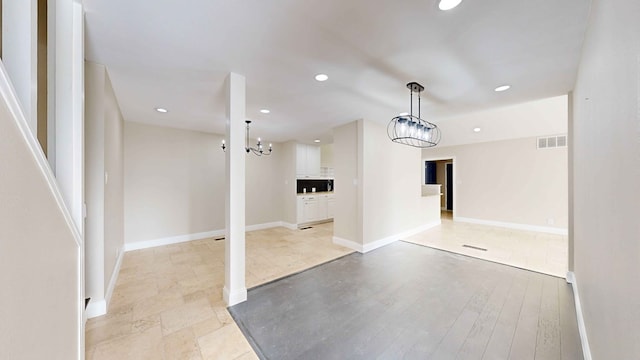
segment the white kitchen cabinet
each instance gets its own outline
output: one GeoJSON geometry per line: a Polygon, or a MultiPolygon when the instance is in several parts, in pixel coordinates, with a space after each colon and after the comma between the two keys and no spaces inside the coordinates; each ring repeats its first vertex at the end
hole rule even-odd
{"type": "Polygon", "coordinates": [[[321,194],[319,195],[310,195],[298,196],[297,201],[297,223],[302,224],[312,222],[328,220],[333,218],[335,199],[333,194],[321,194]]]}
{"type": "Polygon", "coordinates": [[[322,220],[320,212],[319,201],[318,196],[306,196],[303,200],[303,222],[310,222],[322,220]]]}
{"type": "Polygon", "coordinates": [[[296,172],[298,178],[307,178],[320,177],[321,171],[320,172],[321,164],[321,150],[319,146],[308,145],[304,144],[296,144],[296,172]]]}

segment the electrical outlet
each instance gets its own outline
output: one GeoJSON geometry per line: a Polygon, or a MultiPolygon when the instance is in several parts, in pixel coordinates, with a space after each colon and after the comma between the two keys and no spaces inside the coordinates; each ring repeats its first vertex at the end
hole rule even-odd
{"type": "Polygon", "coordinates": [[[547,224],[550,225],[554,225],[555,223],[555,222],[554,218],[548,218],[547,220],[547,224]]]}

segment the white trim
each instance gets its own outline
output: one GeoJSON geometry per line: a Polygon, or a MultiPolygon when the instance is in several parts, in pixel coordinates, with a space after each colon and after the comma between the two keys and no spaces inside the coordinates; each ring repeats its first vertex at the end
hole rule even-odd
{"type": "Polygon", "coordinates": [[[290,223],[283,221],[281,222],[281,226],[291,230],[297,230],[298,228],[297,224],[290,223]]]}
{"type": "Polygon", "coordinates": [[[363,245],[353,241],[334,236],[333,239],[333,243],[339,245],[352,249],[361,253],[365,253],[400,240],[403,238],[411,236],[437,226],[441,224],[441,219],[436,220],[436,221],[422,225],[418,227],[405,231],[401,233],[386,237],[363,245]]]}
{"type": "Polygon", "coordinates": [[[105,298],[97,300],[91,299],[89,304],[85,312],[87,318],[93,318],[99,316],[106,315],[108,307],[115,287],[122,263],[124,252],[121,248],[118,254],[114,268],[112,272],[108,287],[106,291],[105,298]]]}
{"type": "Polygon", "coordinates": [[[223,298],[225,302],[228,306],[232,306],[247,300],[247,291],[246,287],[243,287],[234,291],[230,293],[226,285],[223,289],[223,298]]]}
{"type": "Polygon", "coordinates": [[[371,242],[364,244],[363,249],[365,253],[389,244],[402,239],[416,234],[427,230],[437,226],[441,224],[441,220],[440,219],[403,232],[398,234],[393,235],[371,242]]]}
{"type": "Polygon", "coordinates": [[[85,311],[86,317],[89,318],[93,318],[104,315],[107,313],[107,304],[105,299],[97,300],[91,299],[85,311]]]}
{"type": "Polygon", "coordinates": [[[143,249],[174,244],[207,238],[225,236],[225,230],[223,229],[221,230],[216,230],[205,232],[196,233],[162,238],[150,240],[127,243],[124,246],[124,251],[126,252],[143,249]]]}
{"type": "Polygon", "coordinates": [[[346,247],[359,252],[364,253],[362,244],[360,244],[351,240],[344,239],[339,237],[333,236],[332,241],[334,244],[346,247]]]}
{"type": "Polygon", "coordinates": [[[37,140],[31,131],[20,105],[16,97],[15,93],[2,62],[0,62],[0,94],[5,99],[8,109],[12,114],[15,120],[16,124],[32,155],[45,179],[48,186],[72,234],[77,246],[81,249],[82,238],[70,212],[65,203],[54,175],[44,154],[37,140]]]}
{"type": "MultiPolygon", "coordinates": [[[[208,238],[225,236],[225,229],[221,229],[219,230],[215,230],[204,232],[181,235],[136,242],[126,243],[124,246],[124,252],[156,247],[186,242],[208,238]]],[[[245,231],[253,231],[279,227],[286,227],[290,229],[297,229],[296,225],[280,221],[245,226],[245,231]]]]}
{"type": "Polygon", "coordinates": [[[524,224],[505,222],[496,221],[463,217],[459,217],[454,215],[454,221],[485,225],[514,229],[546,233],[561,235],[568,235],[568,229],[564,228],[559,228],[540,226],[524,224]]]}
{"type": "Polygon", "coordinates": [[[578,286],[575,276],[574,272],[567,272],[567,282],[571,284],[572,286],[575,303],[576,314],[578,326],[578,329],[581,341],[584,359],[587,360],[592,360],[587,334],[586,327],[584,319],[579,295],[578,286]]]}
{"type": "Polygon", "coordinates": [[[248,225],[245,227],[245,231],[250,232],[250,231],[254,231],[267,229],[284,226],[282,221],[278,221],[276,222],[264,223],[262,224],[248,225]]]}
{"type": "Polygon", "coordinates": [[[124,250],[123,252],[121,247],[118,252],[118,256],[116,260],[116,263],[112,272],[108,287],[105,296],[107,306],[109,305],[119,274],[123,259],[124,255],[124,250]]]}

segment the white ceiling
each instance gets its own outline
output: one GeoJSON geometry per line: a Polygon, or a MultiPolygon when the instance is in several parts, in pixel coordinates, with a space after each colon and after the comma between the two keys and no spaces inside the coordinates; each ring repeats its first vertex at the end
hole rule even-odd
{"type": "Polygon", "coordinates": [[[254,120],[251,134],[270,141],[296,140],[308,142],[317,137],[329,142],[332,127],[361,118],[384,123],[409,108],[409,91],[404,84],[416,80],[427,88],[423,94],[422,117],[438,122],[470,112],[564,94],[573,88],[590,4],[589,0],[464,0],[460,6],[449,12],[438,11],[437,0],[233,0],[148,1],[122,0],[84,0],[86,12],[86,59],[107,66],[125,120],[218,133],[224,133],[225,120],[224,79],[230,71],[245,75],[247,84],[247,118],[254,120]],[[313,80],[317,73],[327,73],[330,79],[322,84],[313,80]],[[511,84],[511,90],[497,94],[493,89],[501,84],[511,84]],[[156,113],[155,107],[169,108],[168,114],[156,113]],[[268,116],[259,112],[263,107],[272,111],[268,116]]]}

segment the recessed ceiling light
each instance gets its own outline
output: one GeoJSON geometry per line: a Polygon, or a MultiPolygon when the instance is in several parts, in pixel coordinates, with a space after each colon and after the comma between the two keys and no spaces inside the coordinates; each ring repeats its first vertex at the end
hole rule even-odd
{"type": "Polygon", "coordinates": [[[260,112],[264,114],[269,114],[270,112],[270,110],[266,109],[261,109],[260,112]]]}
{"type": "Polygon", "coordinates": [[[407,112],[403,112],[398,115],[400,116],[406,116],[410,114],[407,112]]]}
{"type": "Polygon", "coordinates": [[[328,75],[324,74],[317,74],[315,77],[316,80],[322,82],[328,80],[328,75]]]}
{"type": "Polygon", "coordinates": [[[319,139],[315,139],[314,142],[316,143],[320,143],[320,140],[319,139]]]}
{"type": "Polygon", "coordinates": [[[156,111],[162,113],[167,113],[168,111],[167,109],[158,107],[159,108],[155,108],[156,111]]]}
{"type": "Polygon", "coordinates": [[[460,4],[462,0],[440,0],[439,5],[439,9],[445,11],[450,10],[456,7],[460,4]]]}
{"type": "Polygon", "coordinates": [[[501,85],[503,86],[496,87],[494,90],[494,91],[499,92],[505,91],[509,89],[510,89],[510,85],[501,85]]]}
{"type": "Polygon", "coordinates": [[[476,131],[476,133],[481,131],[481,128],[477,127],[476,126],[473,130],[475,133],[476,131]]]}

